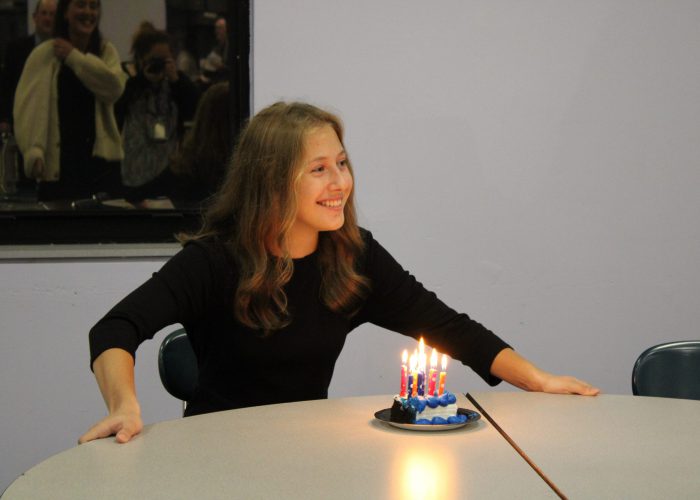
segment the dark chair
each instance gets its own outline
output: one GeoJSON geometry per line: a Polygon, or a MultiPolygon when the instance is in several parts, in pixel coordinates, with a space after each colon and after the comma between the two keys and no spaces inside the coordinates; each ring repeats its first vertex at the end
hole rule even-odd
{"type": "Polygon", "coordinates": [[[198,367],[197,360],[186,332],[184,329],[178,329],[168,334],[162,342],[159,350],[158,359],[159,372],[162,384],[169,394],[183,401],[183,412],[187,401],[192,400],[198,381],[198,367]]]}
{"type": "Polygon", "coordinates": [[[691,399],[700,400],[700,340],[665,343],[648,348],[639,356],[634,366],[632,376],[632,390],[634,395],[691,399]]]}

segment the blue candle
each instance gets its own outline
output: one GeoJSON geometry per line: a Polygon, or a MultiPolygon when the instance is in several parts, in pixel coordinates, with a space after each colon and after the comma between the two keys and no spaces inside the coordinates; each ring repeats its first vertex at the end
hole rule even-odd
{"type": "Polygon", "coordinates": [[[419,396],[424,396],[425,379],[425,375],[424,372],[420,371],[419,373],[418,371],[418,379],[417,384],[418,382],[418,387],[417,391],[419,396]]]}
{"type": "Polygon", "coordinates": [[[409,374],[407,378],[407,385],[406,398],[410,398],[413,392],[414,378],[412,374],[409,374]]]}

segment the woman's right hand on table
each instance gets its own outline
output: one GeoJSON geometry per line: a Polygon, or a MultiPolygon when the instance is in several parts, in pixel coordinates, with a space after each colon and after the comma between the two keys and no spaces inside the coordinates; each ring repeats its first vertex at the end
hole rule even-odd
{"type": "Polygon", "coordinates": [[[126,351],[116,348],[112,348],[101,353],[94,361],[92,367],[109,412],[108,416],[101,420],[78,439],[80,444],[97,439],[104,438],[114,435],[118,443],[126,443],[141,432],[143,425],[140,408],[136,395],[134,384],[134,358],[126,351]]]}
{"type": "Polygon", "coordinates": [[[79,439],[79,445],[96,439],[105,438],[114,435],[118,443],[126,443],[141,432],[143,424],[139,411],[131,411],[119,411],[111,414],[97,423],[82,436],[79,439]]]}

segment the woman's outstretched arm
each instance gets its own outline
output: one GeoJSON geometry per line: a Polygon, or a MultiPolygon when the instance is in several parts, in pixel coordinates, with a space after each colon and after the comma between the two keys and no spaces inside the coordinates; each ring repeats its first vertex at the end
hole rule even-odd
{"type": "Polygon", "coordinates": [[[540,369],[511,349],[503,349],[496,357],[491,366],[491,374],[517,387],[527,391],[533,391],[562,394],[576,394],[594,396],[601,391],[587,383],[570,376],[553,375],[540,369]]]}

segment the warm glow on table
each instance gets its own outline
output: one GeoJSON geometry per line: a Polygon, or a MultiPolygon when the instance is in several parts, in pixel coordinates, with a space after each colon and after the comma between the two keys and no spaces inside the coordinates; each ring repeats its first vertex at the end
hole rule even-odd
{"type": "Polygon", "coordinates": [[[456,497],[455,486],[457,473],[454,459],[449,451],[440,447],[425,445],[427,446],[402,447],[393,459],[392,476],[398,480],[396,484],[398,489],[392,497],[407,500],[439,500],[456,497]]]}

